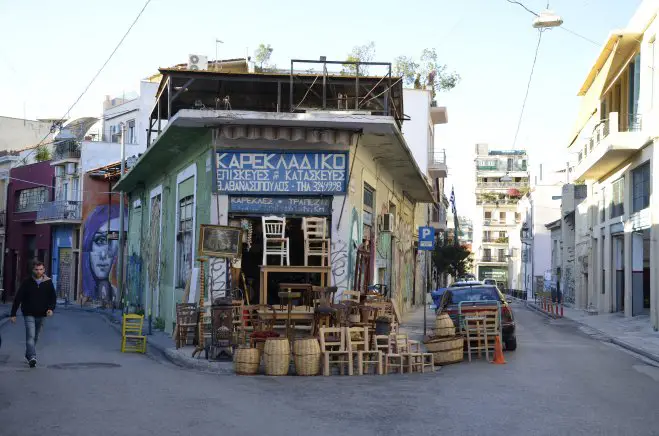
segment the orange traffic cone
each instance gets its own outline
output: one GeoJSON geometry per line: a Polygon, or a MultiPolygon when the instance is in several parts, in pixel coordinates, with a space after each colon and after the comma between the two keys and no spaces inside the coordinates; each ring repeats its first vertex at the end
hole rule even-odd
{"type": "Polygon", "coordinates": [[[497,335],[495,339],[495,345],[494,360],[491,362],[494,364],[506,364],[506,362],[503,355],[502,345],[499,336],[497,335]]]}

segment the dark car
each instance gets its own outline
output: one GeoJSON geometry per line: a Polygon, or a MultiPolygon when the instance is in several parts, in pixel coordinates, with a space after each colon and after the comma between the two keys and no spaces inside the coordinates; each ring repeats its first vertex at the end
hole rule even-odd
{"type": "Polygon", "coordinates": [[[480,305],[487,304],[488,301],[498,301],[501,308],[502,339],[507,351],[514,351],[517,347],[514,316],[512,310],[505,297],[495,286],[478,284],[480,285],[447,288],[443,291],[449,293],[446,297],[446,308],[442,311],[448,314],[457,326],[458,322],[459,303],[462,303],[462,307],[463,311],[473,310],[480,305]]]}

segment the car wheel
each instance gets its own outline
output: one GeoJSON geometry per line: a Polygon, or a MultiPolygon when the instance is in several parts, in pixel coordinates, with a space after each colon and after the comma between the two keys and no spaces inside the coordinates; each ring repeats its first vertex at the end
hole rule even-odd
{"type": "Polygon", "coordinates": [[[506,351],[515,351],[517,347],[517,343],[516,338],[511,338],[505,342],[506,347],[506,351]]]}

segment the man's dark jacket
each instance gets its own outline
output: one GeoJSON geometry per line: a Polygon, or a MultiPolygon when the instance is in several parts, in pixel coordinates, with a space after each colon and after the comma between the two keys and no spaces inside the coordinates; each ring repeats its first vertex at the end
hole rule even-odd
{"type": "Polygon", "coordinates": [[[43,280],[39,283],[32,277],[23,281],[15,297],[11,311],[11,317],[15,317],[19,306],[20,306],[24,316],[28,316],[43,317],[47,315],[47,310],[55,311],[56,303],[56,292],[51,279],[44,276],[43,280]]]}

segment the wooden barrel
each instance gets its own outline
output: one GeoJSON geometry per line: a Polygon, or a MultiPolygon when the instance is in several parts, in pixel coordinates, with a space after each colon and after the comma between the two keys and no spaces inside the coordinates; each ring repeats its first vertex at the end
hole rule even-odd
{"type": "Polygon", "coordinates": [[[293,356],[297,375],[304,376],[314,376],[319,374],[321,355],[319,341],[315,338],[308,338],[306,339],[299,339],[294,342],[293,347],[293,356]]]}
{"type": "Polygon", "coordinates": [[[241,375],[254,375],[258,373],[260,362],[260,357],[261,355],[258,349],[245,346],[242,346],[235,350],[234,359],[234,365],[235,373],[241,375]]]}
{"type": "Polygon", "coordinates": [[[433,360],[435,365],[446,365],[463,361],[464,355],[464,338],[460,336],[458,336],[451,338],[444,338],[431,340],[426,342],[425,345],[429,352],[433,353],[433,360]]]}
{"type": "Polygon", "coordinates": [[[288,374],[290,362],[290,345],[287,338],[268,338],[265,343],[264,350],[264,354],[265,374],[273,376],[282,376],[288,374]]]}
{"type": "Polygon", "coordinates": [[[442,313],[437,316],[435,320],[435,328],[434,332],[436,337],[450,337],[455,336],[455,326],[453,322],[448,314],[442,313]]]}

